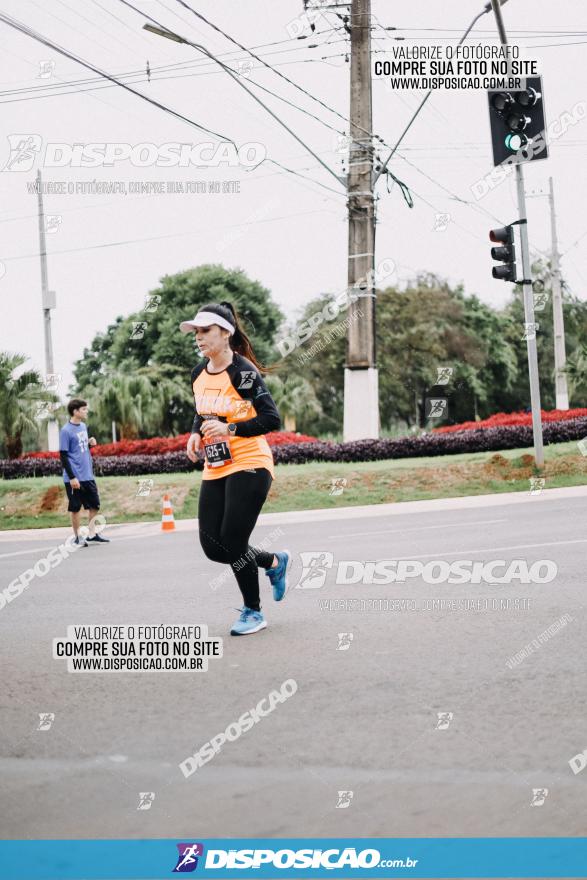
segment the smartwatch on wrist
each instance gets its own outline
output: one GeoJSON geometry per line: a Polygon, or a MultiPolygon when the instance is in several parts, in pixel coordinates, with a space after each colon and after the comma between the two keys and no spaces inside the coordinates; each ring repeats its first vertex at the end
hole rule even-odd
{"type": "Polygon", "coordinates": [[[236,429],[237,427],[235,423],[229,423],[227,429],[229,436],[234,437],[236,434],[236,429]]]}

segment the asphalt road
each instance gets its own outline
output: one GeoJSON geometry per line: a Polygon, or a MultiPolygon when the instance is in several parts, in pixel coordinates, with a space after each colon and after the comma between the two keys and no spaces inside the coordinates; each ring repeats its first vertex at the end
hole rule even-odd
{"type": "MultiPolygon", "coordinates": [[[[215,582],[223,567],[204,558],[192,527],[163,535],[156,526],[109,527],[112,542],[73,554],[0,610],[1,773],[4,780],[2,838],[303,837],[584,836],[587,799],[587,770],[574,775],[568,761],[587,747],[585,646],[586,492],[557,490],[522,499],[428,504],[345,513],[265,516],[253,535],[254,544],[268,538],[271,549],[289,547],[295,555],[291,588],[282,604],[273,603],[267,578],[261,573],[263,606],[269,627],[257,635],[238,639],[227,635],[240,599],[233,576],[215,582]],[[142,624],[208,624],[210,635],[223,637],[224,657],[210,661],[208,672],[186,671],[71,674],[52,654],[52,641],[72,625],[142,624]],[[335,583],[342,561],[398,560],[552,560],[559,572],[551,583],[425,584],[421,577],[399,584],[335,583]],[[295,679],[298,691],[186,779],[177,765],[288,679],[295,679]],[[300,552],[324,553],[325,584],[318,588],[295,588],[302,572],[300,552]],[[482,600],[480,610],[430,606],[432,600],[482,600]],[[533,653],[508,668],[507,661],[535,639],[533,653]],[[566,625],[547,637],[537,637],[565,614],[566,625]],[[414,600],[402,610],[369,600],[414,600]],[[54,713],[49,730],[38,730],[40,713],[54,713]],[[140,792],[154,792],[149,809],[138,809],[140,792]],[[366,600],[349,611],[333,600],[366,600]]],[[[64,539],[51,536],[0,536],[2,588],[64,539]]]]}

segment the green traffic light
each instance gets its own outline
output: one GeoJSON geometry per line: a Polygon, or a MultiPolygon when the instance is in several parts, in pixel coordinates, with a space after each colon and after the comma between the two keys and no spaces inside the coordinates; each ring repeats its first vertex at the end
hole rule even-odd
{"type": "Polygon", "coordinates": [[[506,148],[514,152],[516,152],[528,144],[528,140],[527,136],[518,132],[513,133],[508,133],[505,138],[505,144],[506,148]]]}

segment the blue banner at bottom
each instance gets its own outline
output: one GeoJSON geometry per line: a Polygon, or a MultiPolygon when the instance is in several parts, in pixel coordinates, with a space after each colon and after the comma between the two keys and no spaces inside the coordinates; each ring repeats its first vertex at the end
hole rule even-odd
{"type": "Polygon", "coordinates": [[[182,875],[227,878],[289,878],[293,877],[370,878],[587,878],[587,838],[557,838],[379,838],[327,839],[321,838],[261,839],[51,840],[24,840],[0,841],[1,880],[164,880],[182,875]]]}

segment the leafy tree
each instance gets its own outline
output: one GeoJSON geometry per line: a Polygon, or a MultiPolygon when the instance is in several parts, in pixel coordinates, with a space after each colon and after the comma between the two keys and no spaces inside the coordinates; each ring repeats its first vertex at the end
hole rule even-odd
{"type": "MultiPolygon", "coordinates": [[[[535,321],[539,326],[537,334],[537,347],[542,409],[553,409],[556,404],[554,373],[554,340],[551,275],[549,262],[542,260],[533,265],[533,276],[536,290],[547,298],[543,308],[535,311],[535,321]]],[[[515,288],[512,293],[512,299],[504,311],[509,342],[515,350],[517,363],[516,378],[510,389],[501,393],[499,410],[508,411],[530,408],[530,398],[527,353],[527,344],[523,337],[525,319],[522,289],[515,288]]],[[[587,304],[571,294],[564,281],[562,287],[566,350],[572,368],[580,362],[581,348],[587,338],[587,304]]],[[[587,379],[580,379],[578,374],[574,372],[570,404],[577,407],[587,404],[587,379]]]]}
{"type": "MultiPolygon", "coordinates": [[[[176,381],[189,383],[189,375],[194,364],[199,358],[192,336],[179,333],[179,322],[193,317],[199,308],[209,302],[227,300],[233,303],[242,319],[245,332],[252,335],[255,351],[262,363],[274,361],[273,338],[284,315],[271,299],[269,291],[257,282],[249,279],[242,270],[230,270],[218,265],[202,265],[173,275],[165,275],[160,282],[160,286],[149,293],[143,310],[117,319],[105,332],[96,336],[90,347],[86,349],[74,367],[75,387],[71,393],[79,393],[79,389],[96,384],[98,378],[123,367],[125,371],[158,365],[174,365],[176,381]]],[[[185,430],[185,425],[174,425],[176,429],[185,430]]]]}
{"type": "Polygon", "coordinates": [[[36,417],[40,404],[56,401],[56,396],[44,386],[40,373],[36,370],[30,369],[16,374],[28,359],[25,355],[0,352],[0,446],[2,454],[10,458],[16,458],[22,454],[24,440],[31,437],[38,438],[40,423],[36,417]]]}
{"type": "MultiPolygon", "coordinates": [[[[381,422],[383,430],[425,425],[424,402],[426,395],[448,394],[450,422],[490,415],[497,387],[509,387],[514,380],[517,364],[513,348],[505,341],[502,325],[506,320],[474,296],[466,297],[461,288],[451,289],[447,283],[431,274],[421,274],[414,283],[401,290],[391,287],[377,292],[377,359],[379,371],[379,397],[381,422]],[[448,386],[437,385],[439,367],[450,367],[453,372],[448,386]]],[[[295,371],[300,365],[314,389],[322,411],[320,416],[309,417],[298,413],[301,429],[310,432],[338,432],[342,423],[344,402],[344,369],[348,314],[343,310],[336,319],[322,324],[317,332],[283,360],[282,373],[295,371]]],[[[302,316],[303,320],[322,310],[332,297],[322,295],[307,305],[302,316]]]]}

